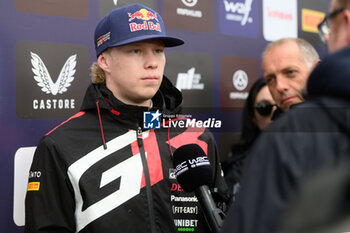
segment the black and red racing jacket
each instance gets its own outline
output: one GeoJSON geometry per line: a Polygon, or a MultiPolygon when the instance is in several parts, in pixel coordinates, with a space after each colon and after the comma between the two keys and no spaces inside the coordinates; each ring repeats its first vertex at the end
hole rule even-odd
{"type": "MultiPolygon", "coordinates": [[[[207,154],[214,170],[214,188],[224,193],[227,189],[223,179],[215,142],[211,133],[203,128],[177,128],[143,129],[143,112],[148,108],[126,105],[118,101],[104,85],[91,84],[86,92],[81,111],[57,127],[42,138],[35,153],[30,174],[41,174],[30,176],[26,198],[26,232],[96,232],[100,233],[115,232],[132,233],[149,232],[153,233],[198,232],[210,232],[203,215],[198,201],[194,193],[184,193],[173,174],[172,152],[184,144],[197,143],[207,154]]],[[[164,114],[177,114],[181,107],[182,94],[164,77],[161,87],[153,99],[153,111],[159,110],[164,114]]]]}

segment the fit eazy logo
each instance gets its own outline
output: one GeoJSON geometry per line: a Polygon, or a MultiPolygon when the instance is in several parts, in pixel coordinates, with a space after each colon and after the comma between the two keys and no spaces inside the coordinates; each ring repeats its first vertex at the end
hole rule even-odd
{"type": "Polygon", "coordinates": [[[220,28],[222,33],[228,35],[248,37],[258,37],[259,29],[258,18],[259,20],[259,2],[256,0],[220,0],[219,2],[220,28]]]}
{"type": "Polygon", "coordinates": [[[16,75],[16,113],[21,118],[50,118],[67,117],[76,113],[79,109],[86,89],[89,84],[89,53],[86,47],[78,45],[68,45],[49,43],[27,42],[21,42],[17,44],[15,53],[16,75]]]}
{"type": "Polygon", "coordinates": [[[290,0],[286,1],[276,0],[263,0],[263,33],[265,40],[270,41],[278,40],[278,39],[286,37],[296,38],[298,36],[297,31],[297,0],[290,0]]]}
{"type": "Polygon", "coordinates": [[[193,67],[186,72],[188,73],[179,73],[177,77],[176,85],[177,89],[182,90],[203,90],[204,88],[204,83],[200,83],[201,78],[201,74],[197,73],[195,73],[195,68],[193,67]]]}

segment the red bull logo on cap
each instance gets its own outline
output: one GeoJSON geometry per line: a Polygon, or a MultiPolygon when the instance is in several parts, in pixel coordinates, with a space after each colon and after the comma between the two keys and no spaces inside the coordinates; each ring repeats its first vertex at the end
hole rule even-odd
{"type": "Polygon", "coordinates": [[[129,13],[128,14],[129,18],[129,22],[133,21],[135,19],[140,19],[148,21],[149,20],[154,19],[158,22],[159,22],[157,17],[156,14],[152,13],[152,12],[145,9],[140,9],[142,10],[137,11],[134,13],[133,14],[129,13]]]}
{"type": "Polygon", "coordinates": [[[132,32],[143,30],[155,30],[161,32],[161,27],[159,23],[147,22],[150,20],[157,20],[155,21],[159,22],[157,15],[143,8],[143,9],[140,10],[133,13],[128,13],[129,18],[129,22],[130,22],[136,19],[143,20],[145,21],[141,24],[136,23],[134,22],[129,24],[130,30],[132,32]]]}

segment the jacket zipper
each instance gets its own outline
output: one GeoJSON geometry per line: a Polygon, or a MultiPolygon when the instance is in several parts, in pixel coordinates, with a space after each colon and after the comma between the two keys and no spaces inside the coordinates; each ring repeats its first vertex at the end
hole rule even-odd
{"type": "Polygon", "coordinates": [[[151,233],[156,233],[156,227],[154,210],[153,199],[152,191],[151,187],[150,176],[147,161],[146,155],[144,149],[142,135],[142,131],[141,127],[137,127],[137,140],[143,167],[144,169],[144,173],[146,185],[146,189],[148,205],[150,219],[151,229],[151,233]]]}

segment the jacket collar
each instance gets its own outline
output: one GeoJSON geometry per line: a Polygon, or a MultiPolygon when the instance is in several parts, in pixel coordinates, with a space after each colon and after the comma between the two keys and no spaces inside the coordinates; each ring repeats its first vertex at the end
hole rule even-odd
{"type": "Polygon", "coordinates": [[[87,90],[81,107],[81,111],[96,111],[98,107],[102,111],[109,111],[117,115],[120,120],[124,120],[135,125],[136,121],[139,125],[143,120],[143,112],[148,111],[155,111],[159,110],[165,114],[172,114],[179,113],[181,110],[183,100],[181,92],[177,88],[173,86],[171,82],[164,76],[159,90],[152,99],[153,103],[152,109],[148,109],[147,107],[143,107],[125,104],[114,97],[113,93],[103,84],[90,84],[87,90]]]}

